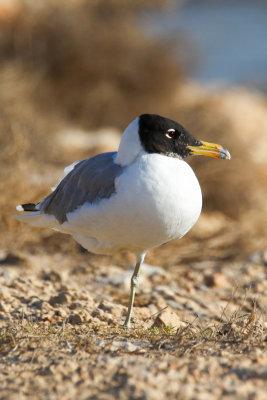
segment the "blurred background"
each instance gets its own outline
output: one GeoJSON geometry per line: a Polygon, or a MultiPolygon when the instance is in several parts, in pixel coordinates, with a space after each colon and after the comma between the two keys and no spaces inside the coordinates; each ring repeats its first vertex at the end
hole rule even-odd
{"type": "MultiPolygon", "coordinates": [[[[129,122],[144,112],[161,114],[179,121],[199,139],[220,143],[231,151],[232,161],[226,162],[202,157],[189,159],[200,181],[204,197],[203,215],[198,227],[183,243],[187,245],[195,240],[204,240],[219,232],[223,235],[221,256],[233,259],[246,256],[254,251],[266,248],[267,197],[267,100],[267,2],[254,0],[213,0],[183,1],[138,0],[134,1],[116,0],[71,0],[64,2],[53,0],[0,0],[0,142],[1,148],[0,171],[0,224],[0,247],[11,251],[25,249],[32,251],[42,247],[48,251],[69,250],[80,251],[70,238],[50,231],[33,229],[10,219],[18,203],[35,202],[46,195],[61,175],[63,167],[79,159],[89,157],[99,152],[117,149],[121,134],[129,122]]],[[[164,255],[177,254],[180,245],[167,245],[164,255]]]]}

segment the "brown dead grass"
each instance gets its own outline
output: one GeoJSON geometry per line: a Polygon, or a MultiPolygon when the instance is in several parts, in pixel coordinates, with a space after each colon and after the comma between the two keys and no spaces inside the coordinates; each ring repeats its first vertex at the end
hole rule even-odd
{"type": "MultiPolygon", "coordinates": [[[[264,349],[267,337],[263,327],[262,312],[257,311],[256,302],[250,312],[246,313],[241,308],[231,315],[226,322],[222,311],[222,318],[220,322],[211,324],[203,323],[197,316],[193,322],[188,322],[187,326],[176,329],[171,326],[164,328],[153,328],[149,329],[133,328],[129,331],[120,326],[114,327],[85,324],[73,327],[67,320],[57,324],[37,323],[24,319],[23,314],[19,322],[0,328],[0,354],[5,357],[19,350],[20,353],[27,352],[29,348],[41,350],[43,346],[51,348],[52,353],[56,350],[63,350],[66,345],[73,347],[91,354],[98,353],[102,351],[98,343],[103,339],[107,353],[114,340],[137,342],[144,340],[149,342],[149,352],[157,352],[163,348],[171,354],[182,356],[190,350],[190,354],[201,355],[207,347],[212,346],[215,352],[227,345],[228,353],[238,352],[242,349],[255,347],[264,349]]],[[[156,314],[150,320],[156,319],[156,314]]]]}
{"type": "MultiPolygon", "coordinates": [[[[0,97],[1,105],[0,113],[1,169],[0,189],[2,194],[0,201],[1,215],[0,239],[4,246],[20,248],[28,243],[41,243],[50,234],[31,229],[11,220],[10,216],[20,202],[37,201],[49,192],[49,185],[54,184],[64,166],[74,161],[70,152],[66,153],[57,145],[56,133],[68,125],[89,128],[105,126],[116,126],[122,129],[138,114],[149,112],[164,114],[180,121],[198,137],[225,145],[231,152],[233,159],[229,162],[198,158],[190,160],[196,170],[203,190],[205,211],[219,211],[237,221],[247,240],[251,237],[254,244],[255,238],[266,235],[266,192],[267,184],[263,165],[258,165],[251,159],[250,150],[235,132],[238,127],[238,116],[234,119],[221,111],[223,102],[219,95],[200,96],[191,88],[185,90],[183,85],[180,89],[182,78],[171,52],[159,43],[145,37],[138,29],[134,20],[136,12],[146,5],[140,1],[134,6],[124,7],[121,2],[95,2],[84,2],[72,3],[67,7],[51,0],[43,9],[24,4],[17,12],[16,17],[1,27],[0,46],[2,61],[0,69],[1,79],[0,97]]],[[[69,239],[53,236],[60,247],[65,240],[72,246],[69,239]]],[[[250,124],[253,128],[253,112],[250,111],[250,124]]],[[[75,157],[84,157],[86,154],[76,154],[75,157]]],[[[90,149],[85,156],[91,156],[90,149]]]]}
{"type": "Polygon", "coordinates": [[[48,183],[52,184],[59,174],[59,169],[74,161],[57,146],[55,139],[56,132],[69,125],[86,128],[117,125],[124,128],[130,120],[145,111],[160,109],[163,99],[167,98],[173,82],[179,82],[180,74],[172,57],[163,46],[143,36],[135,26],[133,18],[137,9],[143,8],[142,2],[138,2],[130,7],[124,7],[122,2],[80,2],[67,6],[51,0],[43,7],[32,7],[31,3],[22,3],[12,20],[0,21],[1,84],[0,91],[1,108],[0,113],[0,136],[1,148],[0,165],[1,171],[0,188],[2,195],[0,201],[1,215],[0,219],[1,229],[0,237],[2,243],[8,246],[12,240],[20,246],[26,238],[35,241],[36,231],[32,235],[28,228],[22,227],[10,220],[17,204],[28,200],[37,201],[49,192],[48,183]],[[169,77],[165,82],[161,81],[164,75],[169,77]]]}

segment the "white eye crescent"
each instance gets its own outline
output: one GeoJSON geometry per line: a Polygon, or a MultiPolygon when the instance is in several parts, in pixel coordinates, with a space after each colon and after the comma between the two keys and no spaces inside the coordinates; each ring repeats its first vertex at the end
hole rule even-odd
{"type": "Polygon", "coordinates": [[[175,129],[169,129],[166,133],[166,137],[170,138],[168,139],[173,139],[175,136],[175,129]]]}

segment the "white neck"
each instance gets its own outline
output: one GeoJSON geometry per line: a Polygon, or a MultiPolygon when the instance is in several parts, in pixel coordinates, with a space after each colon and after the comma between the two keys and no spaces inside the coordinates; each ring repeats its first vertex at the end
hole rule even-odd
{"type": "Polygon", "coordinates": [[[140,140],[138,130],[139,132],[139,117],[132,121],[125,130],[122,136],[118,151],[115,160],[116,163],[122,166],[125,166],[130,164],[135,160],[138,155],[143,149],[140,140]]]}

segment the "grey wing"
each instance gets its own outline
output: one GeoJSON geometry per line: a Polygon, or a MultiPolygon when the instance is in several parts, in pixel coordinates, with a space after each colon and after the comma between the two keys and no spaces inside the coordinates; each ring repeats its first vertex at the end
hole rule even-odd
{"type": "Polygon", "coordinates": [[[114,163],[114,158],[115,152],[110,152],[108,153],[103,153],[89,159],[83,160],[77,163],[74,167],[62,180],[53,192],[38,204],[39,210],[47,214],[54,215],[61,225],[67,220],[67,214],[75,210],[79,206],[87,202],[91,203],[95,203],[102,199],[110,197],[115,191],[115,178],[119,176],[122,172],[124,168],[114,163]]]}

